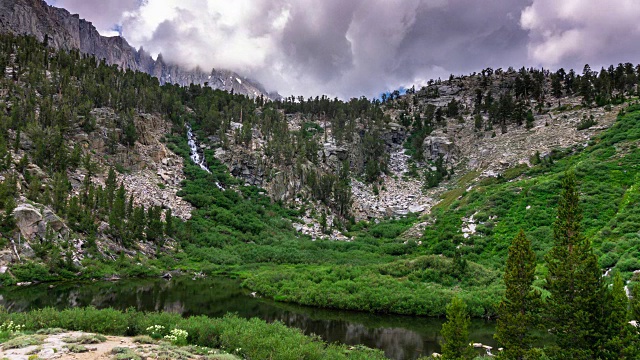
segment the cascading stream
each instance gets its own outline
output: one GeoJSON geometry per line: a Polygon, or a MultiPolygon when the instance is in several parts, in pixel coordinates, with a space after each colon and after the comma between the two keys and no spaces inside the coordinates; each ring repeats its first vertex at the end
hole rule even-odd
{"type": "Polygon", "coordinates": [[[201,167],[201,168],[211,174],[211,172],[206,165],[205,158],[199,154],[198,149],[198,145],[192,131],[191,127],[187,123],[187,132],[188,144],[190,148],[190,156],[193,162],[201,167]]]}
{"type": "MultiPolygon", "coordinates": [[[[210,169],[207,167],[205,159],[198,151],[199,147],[194,134],[190,125],[186,123],[187,131],[188,144],[190,148],[190,157],[192,161],[196,164],[202,169],[209,173],[211,173],[210,169]]],[[[219,182],[215,182],[216,186],[221,190],[225,190],[220,184],[219,182]]]]}

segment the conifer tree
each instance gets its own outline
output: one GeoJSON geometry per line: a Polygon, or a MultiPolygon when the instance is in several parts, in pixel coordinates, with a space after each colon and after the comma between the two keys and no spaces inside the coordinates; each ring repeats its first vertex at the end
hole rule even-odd
{"type": "Polygon", "coordinates": [[[70,184],[66,174],[67,173],[59,172],[54,175],[53,192],[53,206],[56,212],[63,214],[66,212],[67,199],[70,188],[70,184]]]}
{"type": "Polygon", "coordinates": [[[505,295],[499,305],[497,325],[495,337],[504,347],[504,351],[500,354],[503,359],[524,359],[531,346],[532,338],[532,330],[535,325],[536,314],[539,296],[532,289],[536,265],[536,256],[531,247],[531,243],[521,229],[509,247],[504,279],[506,287],[505,295]]]}
{"type": "Polygon", "coordinates": [[[116,176],[115,172],[113,168],[110,168],[109,170],[107,179],[105,183],[105,187],[107,204],[109,210],[110,210],[114,200],[116,187],[116,176]]]}
{"type": "Polygon", "coordinates": [[[26,197],[31,200],[35,202],[38,202],[40,197],[40,192],[42,185],[42,184],[39,177],[37,176],[33,176],[30,181],[28,186],[28,190],[26,194],[26,197]]]}
{"type": "Polygon", "coordinates": [[[636,359],[640,357],[640,337],[636,328],[629,324],[627,320],[629,305],[629,301],[624,288],[624,282],[619,272],[615,272],[613,282],[606,292],[605,301],[602,302],[602,313],[604,318],[602,332],[602,344],[596,358],[605,359],[636,359]]]}
{"type": "Polygon", "coordinates": [[[111,233],[116,239],[126,245],[128,242],[125,235],[125,230],[126,200],[126,193],[123,185],[120,185],[116,193],[111,210],[109,217],[109,225],[111,233]]]}
{"type": "Polygon", "coordinates": [[[470,344],[469,333],[470,318],[468,314],[467,307],[463,300],[455,296],[446,308],[446,315],[447,321],[442,325],[441,334],[443,338],[442,343],[442,359],[447,360],[460,360],[473,359],[475,355],[473,348],[470,344]]]}
{"type": "Polygon", "coordinates": [[[554,244],[546,257],[548,272],[546,279],[546,288],[550,293],[545,312],[549,332],[555,335],[557,356],[561,358],[586,359],[594,357],[601,335],[601,314],[599,307],[603,300],[603,291],[601,271],[596,257],[592,250],[590,241],[585,238],[580,228],[582,218],[574,173],[566,173],[562,181],[562,193],[559,201],[557,218],[554,224],[554,244]]]}
{"type": "Polygon", "coordinates": [[[10,197],[4,201],[4,215],[0,219],[0,234],[7,237],[11,236],[15,229],[16,225],[15,219],[12,213],[16,207],[15,199],[12,197],[10,197]]]}
{"type": "Polygon", "coordinates": [[[171,237],[173,234],[174,230],[173,221],[172,211],[169,207],[165,212],[165,227],[164,231],[166,236],[171,237]]]}
{"type": "Polygon", "coordinates": [[[161,209],[158,207],[149,207],[147,217],[147,225],[146,234],[147,240],[152,242],[161,243],[162,239],[163,229],[163,225],[161,221],[161,209]]]}
{"type": "Polygon", "coordinates": [[[144,240],[144,232],[146,220],[145,219],[145,209],[143,205],[139,207],[135,207],[133,211],[133,215],[132,219],[128,223],[130,231],[134,239],[139,240],[144,240]]]}

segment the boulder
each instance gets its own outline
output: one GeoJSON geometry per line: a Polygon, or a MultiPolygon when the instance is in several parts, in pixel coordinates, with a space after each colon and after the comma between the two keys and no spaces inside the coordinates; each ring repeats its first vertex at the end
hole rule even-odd
{"type": "Polygon", "coordinates": [[[48,226],[53,230],[57,232],[58,232],[62,231],[65,227],[65,225],[62,219],[56,215],[53,211],[47,208],[43,211],[43,220],[45,224],[45,227],[48,226]]]}
{"type": "Polygon", "coordinates": [[[28,164],[25,170],[32,177],[36,177],[42,180],[46,178],[47,178],[47,176],[42,169],[38,166],[34,164],[28,164]]]}
{"type": "Polygon", "coordinates": [[[434,135],[432,136],[428,136],[424,139],[423,143],[424,155],[425,159],[432,161],[436,161],[441,155],[445,163],[451,163],[456,161],[458,156],[459,151],[453,142],[449,138],[445,136],[434,135]]]}
{"type": "Polygon", "coordinates": [[[426,210],[426,206],[424,205],[412,205],[408,208],[410,213],[421,213],[425,211],[426,210]]]}
{"type": "Polygon", "coordinates": [[[33,239],[38,234],[44,233],[44,227],[42,222],[43,218],[41,212],[32,205],[24,203],[25,204],[20,204],[14,209],[13,214],[16,221],[16,224],[24,238],[33,239]]]}

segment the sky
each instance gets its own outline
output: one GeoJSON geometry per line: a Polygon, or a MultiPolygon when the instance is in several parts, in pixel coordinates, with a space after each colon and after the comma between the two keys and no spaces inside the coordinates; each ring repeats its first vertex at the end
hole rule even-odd
{"type": "Polygon", "coordinates": [[[232,70],[260,82],[269,90],[275,90],[285,96],[294,95],[313,96],[325,94],[346,99],[361,96],[371,97],[398,88],[424,85],[428,80],[478,72],[485,68],[534,67],[575,69],[579,73],[587,62],[594,71],[611,64],[640,61],[640,0],[314,0],[46,0],[49,4],[69,10],[92,22],[101,34],[107,36],[121,35],[133,46],[155,55],[161,52],[164,60],[190,67],[212,68],[232,70]]]}

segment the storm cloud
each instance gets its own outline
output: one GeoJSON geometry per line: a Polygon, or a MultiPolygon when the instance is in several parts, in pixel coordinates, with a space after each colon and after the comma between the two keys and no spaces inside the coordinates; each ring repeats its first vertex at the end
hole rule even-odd
{"type": "Polygon", "coordinates": [[[638,44],[640,40],[640,2],[636,0],[612,0],[608,1],[594,0],[535,0],[532,4],[524,9],[521,15],[521,26],[529,32],[528,56],[537,63],[549,66],[564,66],[582,69],[582,65],[589,63],[594,70],[602,66],[627,62],[639,63],[640,59],[640,48],[638,44]]]}
{"type": "Polygon", "coordinates": [[[162,53],[164,59],[192,67],[229,69],[260,81],[268,88],[284,94],[312,96],[323,94],[341,97],[374,96],[384,91],[426,83],[429,79],[479,71],[487,67],[495,68],[512,66],[581,67],[586,63],[597,65],[630,61],[638,63],[640,30],[636,20],[640,14],[640,2],[633,0],[613,0],[605,2],[598,0],[342,0],[236,0],[232,2],[216,0],[120,0],[107,2],[99,0],[57,0],[56,5],[78,13],[94,23],[101,33],[111,34],[116,25],[131,44],[154,54],[162,53]]]}

